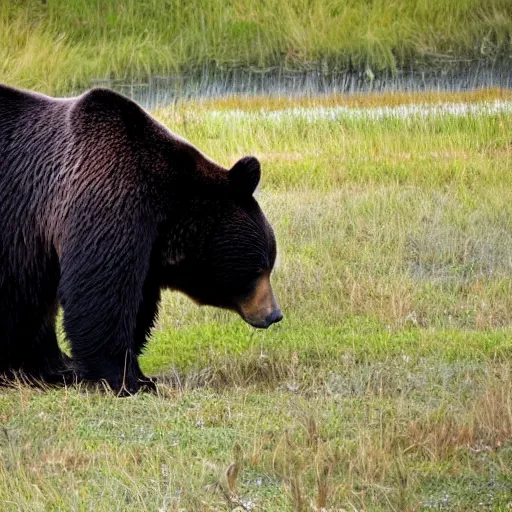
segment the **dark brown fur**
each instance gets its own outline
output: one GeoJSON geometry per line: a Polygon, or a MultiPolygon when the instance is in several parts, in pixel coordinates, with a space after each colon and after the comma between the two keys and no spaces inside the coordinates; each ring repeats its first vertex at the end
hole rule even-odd
{"type": "MultiPolygon", "coordinates": [[[[240,311],[240,304],[250,296],[260,274],[271,271],[276,256],[274,235],[252,195],[261,175],[258,161],[252,157],[242,159],[229,171],[209,160],[192,145],[168,131],[132,101],[107,89],[94,89],[75,99],[56,99],[0,85],[0,373],[9,378],[18,371],[34,379],[57,382],[73,379],[95,381],[106,380],[113,389],[132,393],[149,380],[141,372],[137,361],[156,317],[162,287],[181,290],[199,302],[240,311]],[[59,351],[55,333],[55,318],[59,301],[64,310],[64,327],[72,349],[72,363],[59,351]]],[[[281,318],[277,303],[268,318],[246,319],[255,325],[265,327],[281,318]]]]}

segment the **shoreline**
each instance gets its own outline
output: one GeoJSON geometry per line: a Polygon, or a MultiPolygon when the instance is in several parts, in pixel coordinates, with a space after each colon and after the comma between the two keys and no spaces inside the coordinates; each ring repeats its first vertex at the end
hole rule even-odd
{"type": "Polygon", "coordinates": [[[488,89],[512,90],[512,66],[507,67],[505,61],[498,64],[476,63],[471,65],[448,68],[428,69],[421,71],[410,69],[399,70],[394,73],[379,73],[375,74],[363,71],[348,71],[324,74],[320,70],[302,71],[279,68],[271,68],[264,70],[245,68],[201,68],[193,72],[165,76],[155,75],[144,80],[129,81],[118,79],[90,79],[88,87],[75,89],[72,93],[80,93],[89,88],[98,86],[111,88],[126,95],[151,109],[157,108],[183,100],[226,98],[232,96],[246,97],[269,96],[281,97],[290,96],[296,99],[312,96],[341,95],[351,97],[358,95],[436,93],[463,93],[488,89]]]}

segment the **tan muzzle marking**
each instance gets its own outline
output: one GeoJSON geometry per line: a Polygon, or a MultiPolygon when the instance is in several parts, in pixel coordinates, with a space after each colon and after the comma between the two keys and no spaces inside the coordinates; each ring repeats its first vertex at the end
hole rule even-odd
{"type": "Polygon", "coordinates": [[[276,309],[277,305],[270,282],[270,274],[264,274],[259,279],[257,283],[253,294],[247,299],[240,304],[240,311],[244,319],[259,322],[257,321],[262,321],[276,309]]]}

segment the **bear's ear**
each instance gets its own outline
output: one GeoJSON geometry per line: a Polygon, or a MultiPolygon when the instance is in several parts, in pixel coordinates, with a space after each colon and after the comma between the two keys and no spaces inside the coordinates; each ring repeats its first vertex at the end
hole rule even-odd
{"type": "Polygon", "coordinates": [[[254,193],[259,183],[261,175],[261,169],[260,162],[254,157],[248,156],[240,159],[229,171],[229,181],[231,186],[236,193],[243,196],[252,196],[254,193]]]}

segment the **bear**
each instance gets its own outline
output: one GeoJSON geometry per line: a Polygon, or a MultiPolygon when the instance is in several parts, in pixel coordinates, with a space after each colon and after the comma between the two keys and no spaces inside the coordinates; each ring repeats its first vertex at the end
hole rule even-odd
{"type": "Polygon", "coordinates": [[[269,279],[276,260],[276,240],[272,229],[253,195],[261,178],[261,163],[253,156],[242,157],[229,170],[217,164],[188,141],[167,129],[134,101],[108,88],[94,88],[74,98],[57,98],[0,84],[0,373],[6,381],[22,376],[30,382],[57,384],[80,382],[105,383],[117,394],[134,394],[140,389],[155,389],[155,381],[142,373],[138,361],[156,320],[161,293],[165,288],[182,292],[200,305],[208,305],[234,311],[255,328],[266,328],[283,318],[269,279]],[[70,358],[57,346],[56,318],[60,306],[63,311],[63,327],[70,346],[70,358]]]}

